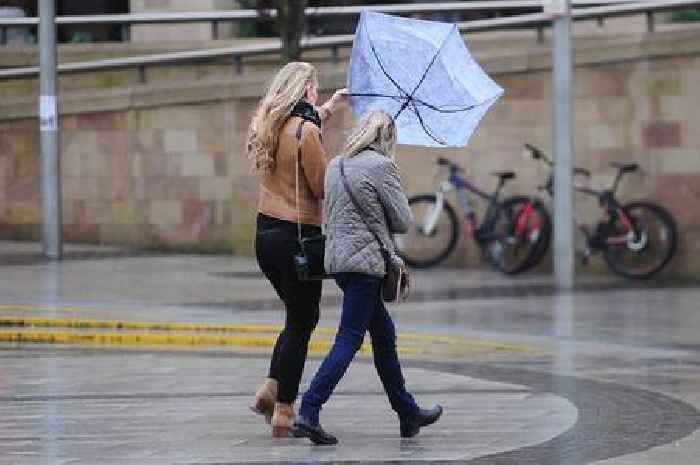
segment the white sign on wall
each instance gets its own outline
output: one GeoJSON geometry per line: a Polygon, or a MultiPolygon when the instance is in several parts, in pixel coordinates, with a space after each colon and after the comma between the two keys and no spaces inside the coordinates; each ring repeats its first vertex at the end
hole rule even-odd
{"type": "Polygon", "coordinates": [[[40,120],[40,131],[56,131],[58,126],[57,121],[57,103],[56,96],[41,95],[40,98],[39,114],[40,120]]]}

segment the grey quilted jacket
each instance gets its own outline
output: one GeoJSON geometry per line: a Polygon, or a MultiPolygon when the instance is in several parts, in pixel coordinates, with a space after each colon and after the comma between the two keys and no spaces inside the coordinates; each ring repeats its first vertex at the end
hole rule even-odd
{"type": "MultiPolygon", "coordinates": [[[[379,244],[360,217],[360,213],[354,206],[344,186],[340,173],[340,157],[336,157],[327,166],[325,180],[324,218],[326,239],[325,260],[325,268],[328,273],[355,272],[381,276],[385,275],[385,265],[379,244]]],[[[397,168],[393,160],[375,151],[366,150],[350,158],[344,157],[345,174],[356,199],[362,205],[369,223],[379,235],[386,247],[391,251],[393,260],[400,260],[393,252],[393,243],[389,233],[401,233],[407,230],[412,218],[407,199],[402,189],[397,168]]]]}

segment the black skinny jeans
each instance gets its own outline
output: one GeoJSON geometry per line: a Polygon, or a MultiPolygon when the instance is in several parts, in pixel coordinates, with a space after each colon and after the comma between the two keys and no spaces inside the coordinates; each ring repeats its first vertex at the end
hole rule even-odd
{"type": "MultiPolygon", "coordinates": [[[[260,214],[257,219],[256,252],[257,261],[262,271],[273,286],[285,306],[286,314],[285,325],[276,342],[270,365],[269,377],[279,381],[279,390],[277,401],[292,404],[296,399],[307,355],[310,337],[318,322],[322,282],[318,281],[303,282],[297,279],[292,256],[299,251],[297,224],[260,214]]],[[[318,234],[322,231],[316,226],[302,225],[302,233],[304,237],[318,234]]]]}

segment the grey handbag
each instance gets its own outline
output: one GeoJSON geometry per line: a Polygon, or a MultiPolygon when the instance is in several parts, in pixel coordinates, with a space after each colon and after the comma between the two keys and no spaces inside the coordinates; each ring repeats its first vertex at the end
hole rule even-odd
{"type": "Polygon", "coordinates": [[[385,302],[398,302],[406,299],[410,291],[410,280],[408,272],[404,265],[393,260],[391,253],[379,236],[366,219],[366,212],[356,198],[348,182],[345,174],[344,165],[345,160],[341,157],[340,162],[340,170],[341,176],[345,189],[348,194],[353,205],[359,212],[361,218],[378,243],[385,263],[386,274],[382,283],[382,297],[385,302]]]}

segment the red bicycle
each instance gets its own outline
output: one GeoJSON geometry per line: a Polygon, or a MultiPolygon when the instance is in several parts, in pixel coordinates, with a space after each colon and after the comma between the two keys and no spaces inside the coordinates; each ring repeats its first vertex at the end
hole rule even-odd
{"type": "MultiPolygon", "coordinates": [[[[625,174],[636,172],[639,167],[634,163],[629,164],[614,162],[610,166],[617,169],[617,174],[611,188],[606,190],[596,190],[580,185],[573,185],[576,191],[597,198],[602,214],[597,224],[592,228],[575,218],[576,225],[586,239],[582,262],[587,265],[591,255],[601,253],[606,263],[612,271],[624,277],[638,279],[649,278],[664,268],[675,254],[678,238],[677,225],[671,214],[658,205],[647,201],[637,201],[625,204],[620,203],[616,197],[616,192],[622,178],[625,174]]],[[[525,155],[548,166],[550,170],[546,185],[540,187],[551,196],[553,195],[553,172],[554,162],[540,150],[532,145],[525,143],[525,155]]],[[[547,250],[548,244],[539,243],[540,250],[535,251],[531,258],[533,266],[542,260],[547,250]]],[[[576,166],[573,174],[590,179],[591,173],[587,170],[576,166]]]]}

